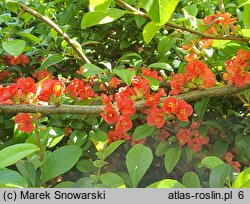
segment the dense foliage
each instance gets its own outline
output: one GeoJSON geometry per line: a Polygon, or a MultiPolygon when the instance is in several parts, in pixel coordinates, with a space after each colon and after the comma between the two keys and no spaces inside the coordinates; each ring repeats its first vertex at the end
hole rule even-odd
{"type": "Polygon", "coordinates": [[[158,188],[185,187],[250,187],[249,174],[250,146],[250,48],[250,5],[249,1],[224,1],[132,0],[69,0],[65,1],[27,0],[6,0],[0,2],[0,173],[0,187],[143,187],[158,188]]]}

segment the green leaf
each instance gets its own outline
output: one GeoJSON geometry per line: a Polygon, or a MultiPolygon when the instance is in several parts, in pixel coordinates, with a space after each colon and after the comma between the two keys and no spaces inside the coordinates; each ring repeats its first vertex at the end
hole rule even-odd
{"type": "Polygon", "coordinates": [[[183,149],[182,152],[182,158],[188,163],[192,161],[194,153],[193,153],[192,149],[186,146],[186,147],[181,148],[183,149]]]}
{"type": "Polygon", "coordinates": [[[223,162],[220,158],[213,156],[207,156],[209,157],[205,157],[201,162],[200,167],[199,165],[200,169],[202,167],[207,167],[211,169],[213,169],[218,166],[222,164],[225,164],[224,161],[223,162]]]}
{"type": "Polygon", "coordinates": [[[249,19],[250,13],[250,4],[246,5],[244,8],[243,15],[243,19],[244,25],[247,27],[245,28],[250,28],[250,17],[249,19]]]}
{"type": "Polygon", "coordinates": [[[86,63],[85,65],[84,63],[84,66],[83,73],[82,73],[84,77],[86,77],[93,76],[97,74],[97,75],[103,73],[103,70],[100,68],[93,64],[86,63]]]}
{"type": "Polygon", "coordinates": [[[113,142],[109,145],[108,145],[106,149],[104,150],[103,155],[104,159],[114,152],[124,141],[125,140],[120,140],[118,141],[113,142]]]}
{"type": "Polygon", "coordinates": [[[149,41],[150,43],[152,39],[162,26],[152,21],[150,22],[144,26],[143,31],[143,38],[144,40],[148,45],[149,41]]]}
{"type": "Polygon", "coordinates": [[[31,41],[36,43],[39,44],[41,43],[39,38],[29,33],[23,32],[19,32],[18,34],[23,37],[27,38],[27,39],[31,40],[31,41]]]}
{"type": "Polygon", "coordinates": [[[213,148],[215,155],[216,156],[220,158],[222,158],[225,153],[226,153],[228,148],[228,144],[226,142],[221,140],[217,140],[213,145],[213,148]]]}
{"type": "Polygon", "coordinates": [[[153,21],[162,25],[164,25],[171,17],[179,1],[180,0],[140,0],[142,6],[147,12],[147,13],[151,19],[153,21]]]}
{"type": "Polygon", "coordinates": [[[93,185],[93,181],[92,179],[87,177],[84,177],[80,179],[74,184],[73,188],[91,188],[95,187],[93,185]]]}
{"type": "Polygon", "coordinates": [[[40,67],[41,68],[36,69],[40,71],[47,67],[48,67],[59,62],[60,62],[65,59],[61,54],[51,54],[53,55],[49,55],[42,63],[40,67]]]}
{"type": "Polygon", "coordinates": [[[195,111],[199,117],[203,117],[203,116],[205,113],[207,109],[207,106],[209,102],[210,98],[205,98],[200,101],[196,103],[195,102],[194,109],[195,111]]]}
{"type": "Polygon", "coordinates": [[[135,71],[124,69],[115,69],[113,70],[116,75],[117,75],[129,86],[131,85],[131,81],[133,76],[135,76],[135,71]]]}
{"type": "Polygon", "coordinates": [[[168,142],[162,142],[161,144],[160,142],[156,149],[156,153],[155,151],[156,156],[161,156],[165,155],[167,151],[169,148],[170,147],[168,142]]]}
{"type": "Polygon", "coordinates": [[[100,10],[86,13],[83,17],[82,19],[81,26],[82,29],[96,25],[109,23],[114,21],[123,16],[126,12],[126,11],[114,8],[106,10],[100,10]]]}
{"type": "Polygon", "coordinates": [[[80,171],[85,173],[88,172],[94,172],[96,171],[96,167],[94,166],[93,161],[87,160],[88,159],[85,159],[81,160],[77,163],[76,168],[80,171]]]}
{"type": "Polygon", "coordinates": [[[74,182],[68,181],[64,181],[59,183],[53,188],[73,188],[74,184],[74,182]]]}
{"type": "Polygon", "coordinates": [[[146,187],[149,188],[185,188],[185,186],[184,186],[176,180],[170,179],[163,179],[163,180],[156,182],[146,187]]]}
{"type": "Polygon", "coordinates": [[[41,184],[51,179],[68,171],[69,170],[76,164],[80,157],[82,153],[82,151],[80,147],[76,145],[67,145],[69,146],[64,146],[59,148],[56,150],[51,154],[49,156],[45,161],[41,168],[41,174],[42,172],[41,179],[41,184]]]}
{"type": "Polygon", "coordinates": [[[239,8],[246,5],[250,4],[250,0],[239,0],[238,2],[238,6],[239,8]]]}
{"type": "Polygon", "coordinates": [[[116,174],[111,172],[108,172],[100,175],[100,179],[102,183],[103,184],[111,188],[124,188],[126,187],[124,181],[120,176],[116,174]]]}
{"type": "Polygon", "coordinates": [[[18,40],[15,40],[4,42],[2,44],[3,49],[11,55],[15,56],[13,57],[18,57],[23,51],[25,47],[25,41],[17,39],[18,40]]]}
{"type": "Polygon", "coordinates": [[[6,169],[0,169],[0,188],[27,188],[28,186],[28,185],[25,179],[17,172],[12,170],[6,169]]]}
{"type": "Polygon", "coordinates": [[[174,71],[172,67],[168,63],[158,62],[156,63],[150,64],[150,65],[146,67],[151,68],[162,69],[172,72],[174,71]]]}
{"type": "MultiPolygon", "coordinates": [[[[174,45],[176,43],[176,39],[175,38],[167,37],[169,36],[164,36],[160,41],[158,44],[157,49],[158,53],[160,58],[163,58],[166,54],[174,45]]],[[[173,68],[169,65],[171,68],[171,69],[173,68]]],[[[170,69],[169,71],[171,71],[170,69]]]]}
{"type": "Polygon", "coordinates": [[[144,124],[136,127],[136,128],[132,136],[136,141],[137,141],[144,138],[149,136],[152,135],[152,134],[155,130],[156,129],[155,126],[151,126],[147,123],[144,124]]]}
{"type": "Polygon", "coordinates": [[[89,7],[90,11],[103,10],[108,9],[108,7],[109,7],[112,0],[89,0],[89,7]]]}
{"type": "Polygon", "coordinates": [[[159,80],[156,79],[152,77],[148,76],[146,77],[149,81],[149,85],[151,89],[155,91],[159,89],[160,84],[159,80]]]}
{"type": "Polygon", "coordinates": [[[0,169],[11,165],[15,163],[25,157],[33,153],[34,152],[39,150],[39,149],[36,145],[32,144],[24,143],[22,144],[17,144],[9,146],[5,148],[0,151],[0,169]]]}
{"type": "Polygon", "coordinates": [[[230,165],[226,164],[221,164],[212,169],[211,173],[210,171],[209,180],[209,184],[210,188],[223,188],[227,177],[229,177],[232,170],[232,167],[230,165]]]}
{"type": "Polygon", "coordinates": [[[233,188],[250,188],[250,168],[248,168],[244,169],[240,174],[238,174],[232,185],[233,188]]]}
{"type": "Polygon", "coordinates": [[[186,172],[183,177],[182,180],[183,185],[189,188],[201,188],[200,181],[200,180],[197,174],[191,171],[192,172],[186,172]]]}
{"type": "Polygon", "coordinates": [[[137,187],[137,186],[139,182],[142,178],[148,169],[153,160],[153,155],[151,149],[142,145],[143,144],[138,144],[134,146],[128,151],[128,152],[126,156],[126,164],[128,171],[129,174],[133,184],[133,187],[137,187]]]}
{"type": "Polygon", "coordinates": [[[164,161],[165,167],[168,173],[172,172],[172,171],[176,165],[179,160],[181,156],[181,153],[182,151],[180,147],[171,147],[173,148],[169,148],[165,155],[165,157],[164,161]]]}
{"type": "Polygon", "coordinates": [[[86,132],[82,130],[77,130],[77,129],[73,131],[70,135],[69,140],[70,144],[75,145],[81,146],[86,143],[86,142],[88,138],[88,136],[86,132]]]}
{"type": "Polygon", "coordinates": [[[36,183],[36,171],[35,166],[31,162],[23,160],[21,160],[16,163],[16,165],[18,170],[30,185],[31,187],[35,187],[36,183]]]}

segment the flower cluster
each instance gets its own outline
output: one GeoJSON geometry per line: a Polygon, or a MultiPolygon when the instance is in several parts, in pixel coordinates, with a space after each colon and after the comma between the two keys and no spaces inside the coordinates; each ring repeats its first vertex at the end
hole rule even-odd
{"type": "Polygon", "coordinates": [[[181,147],[187,144],[189,148],[191,148],[194,153],[200,151],[203,145],[208,143],[209,139],[208,137],[202,137],[198,129],[200,124],[197,122],[193,122],[191,125],[186,128],[184,128],[180,129],[176,135],[177,140],[178,138],[178,143],[181,147]]]}
{"type": "Polygon", "coordinates": [[[249,61],[250,59],[250,51],[248,52],[242,49],[240,49],[237,53],[237,54],[233,59],[226,62],[225,64],[226,68],[226,72],[224,73],[223,78],[229,82],[229,84],[234,84],[238,87],[241,87],[248,83],[250,83],[249,61]]]}
{"type": "Polygon", "coordinates": [[[20,64],[23,66],[25,66],[30,63],[30,61],[29,57],[24,54],[22,54],[17,57],[15,57],[11,55],[3,55],[2,58],[1,62],[7,65],[15,65],[13,66],[20,64]]]}
{"type": "Polygon", "coordinates": [[[19,113],[21,114],[16,115],[14,119],[14,120],[17,125],[19,130],[24,131],[26,133],[31,133],[33,131],[34,127],[32,123],[32,120],[29,114],[23,113],[19,113]]]}
{"type": "Polygon", "coordinates": [[[94,92],[91,86],[86,84],[84,80],[85,79],[80,79],[74,78],[74,79],[70,81],[70,83],[67,87],[65,92],[70,95],[70,97],[77,101],[85,100],[89,98],[95,98],[97,96],[94,92]]]}
{"type": "Polygon", "coordinates": [[[174,75],[170,81],[169,83],[170,83],[172,89],[169,93],[169,94],[174,95],[176,95],[183,91],[188,91],[186,90],[192,89],[210,87],[214,86],[216,83],[216,77],[208,67],[202,61],[196,60],[198,61],[194,61],[188,62],[188,63],[185,68],[185,72],[184,74],[180,73],[174,75]]]}
{"type": "Polygon", "coordinates": [[[208,29],[204,32],[207,34],[212,34],[216,35],[221,34],[229,29],[233,30],[234,28],[233,23],[236,22],[236,18],[231,18],[231,15],[228,13],[221,13],[217,11],[216,14],[208,16],[207,16],[203,19],[203,23],[207,26],[208,26],[208,29]]]}
{"type": "Polygon", "coordinates": [[[223,157],[224,161],[228,164],[232,166],[236,172],[240,172],[240,168],[241,166],[239,162],[237,161],[233,161],[234,156],[233,155],[231,152],[226,152],[223,157]]]}

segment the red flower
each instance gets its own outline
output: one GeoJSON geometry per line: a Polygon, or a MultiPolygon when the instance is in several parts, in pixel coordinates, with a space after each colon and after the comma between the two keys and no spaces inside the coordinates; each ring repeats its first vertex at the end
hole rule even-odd
{"type": "Polygon", "coordinates": [[[181,131],[180,129],[176,135],[176,139],[177,138],[179,142],[177,143],[181,146],[185,146],[184,145],[189,143],[191,141],[192,131],[188,129],[181,129],[181,131]]]}
{"type": "Polygon", "coordinates": [[[117,85],[119,85],[119,81],[116,77],[112,77],[112,78],[109,82],[109,87],[113,88],[117,88],[117,85]]]}
{"type": "Polygon", "coordinates": [[[65,88],[65,84],[58,80],[55,80],[53,84],[51,90],[52,88],[52,94],[55,96],[61,96],[59,95],[63,94],[65,88]]]}
{"type": "Polygon", "coordinates": [[[187,104],[184,100],[180,100],[178,104],[178,107],[176,111],[176,115],[178,119],[184,122],[188,122],[188,117],[193,113],[193,109],[191,105],[187,104]]]}
{"type": "Polygon", "coordinates": [[[165,122],[164,119],[164,115],[163,115],[161,110],[156,108],[153,108],[151,112],[147,117],[147,121],[150,126],[157,126],[155,127],[159,128],[163,127],[165,122]]]}
{"type": "Polygon", "coordinates": [[[109,144],[113,142],[121,140],[122,136],[121,134],[115,131],[109,131],[108,134],[108,140],[109,144]]]}
{"type": "Polygon", "coordinates": [[[30,63],[30,59],[24,54],[22,54],[18,56],[20,62],[23,66],[27,66],[25,65],[30,63]]]}
{"type": "Polygon", "coordinates": [[[114,109],[111,103],[108,103],[105,108],[104,111],[105,112],[100,114],[107,123],[112,124],[117,121],[118,117],[118,114],[114,109]]]}
{"type": "Polygon", "coordinates": [[[169,82],[171,86],[171,90],[172,89],[169,93],[171,95],[175,95],[179,94],[182,90],[183,86],[186,82],[184,75],[181,73],[174,75],[172,79],[169,82]]]}
{"type": "Polygon", "coordinates": [[[240,168],[241,166],[239,162],[237,161],[231,161],[227,163],[232,166],[234,168],[235,172],[240,172],[240,168]]]}
{"type": "Polygon", "coordinates": [[[133,146],[137,144],[144,144],[146,140],[146,138],[141,139],[139,140],[135,140],[132,136],[131,141],[131,146],[133,146]]]}
{"type": "Polygon", "coordinates": [[[197,136],[193,138],[188,144],[188,145],[192,150],[194,153],[195,153],[201,150],[202,146],[202,145],[207,144],[209,140],[208,137],[203,138],[199,136],[197,136]]]}
{"type": "Polygon", "coordinates": [[[0,101],[1,103],[9,99],[16,93],[18,89],[16,84],[13,85],[9,86],[11,87],[0,87],[0,101]]]}
{"type": "Polygon", "coordinates": [[[157,135],[158,139],[159,137],[160,142],[164,142],[170,135],[170,133],[166,131],[166,130],[162,128],[163,129],[160,129],[159,133],[157,135]]]}
{"type": "Polygon", "coordinates": [[[34,81],[31,77],[28,77],[24,79],[21,78],[17,80],[18,87],[25,93],[36,93],[37,89],[37,86],[34,81]]]}
{"type": "Polygon", "coordinates": [[[31,133],[33,131],[34,127],[31,120],[30,115],[25,113],[21,113],[17,115],[16,115],[14,120],[17,125],[18,125],[18,129],[27,133],[31,133]]]}
{"type": "Polygon", "coordinates": [[[102,93],[101,95],[101,99],[104,104],[112,103],[111,102],[113,98],[113,96],[112,95],[108,96],[106,94],[102,93]]]}
{"type": "Polygon", "coordinates": [[[131,129],[133,124],[132,123],[132,122],[128,116],[122,115],[117,119],[115,127],[115,131],[116,131],[122,134],[126,133],[127,131],[131,129]]]}
{"type": "Polygon", "coordinates": [[[232,161],[233,159],[233,154],[230,152],[226,152],[223,157],[224,160],[226,160],[224,161],[228,163],[232,161]]]}
{"type": "Polygon", "coordinates": [[[178,107],[178,101],[177,99],[172,97],[169,97],[165,100],[163,110],[167,113],[169,117],[172,117],[172,113],[175,113],[178,107]]]}
{"type": "Polygon", "coordinates": [[[128,99],[120,100],[118,101],[117,104],[119,111],[123,114],[129,117],[130,116],[131,116],[135,113],[136,109],[135,110],[134,102],[130,99],[126,98],[128,99]]]}

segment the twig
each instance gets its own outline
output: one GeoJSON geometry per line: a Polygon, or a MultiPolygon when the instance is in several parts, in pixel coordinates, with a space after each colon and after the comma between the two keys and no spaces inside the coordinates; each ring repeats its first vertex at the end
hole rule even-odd
{"type": "MultiPolygon", "coordinates": [[[[190,33],[192,33],[198,35],[203,38],[212,39],[226,40],[239,41],[248,43],[250,40],[250,38],[243,37],[227,36],[215,36],[206,34],[202,32],[191,29],[187,27],[178,25],[173,23],[167,22],[165,25],[165,26],[174,28],[189,32],[190,33]]],[[[149,18],[149,16],[145,13],[133,7],[121,0],[116,0],[116,3],[119,5],[124,7],[128,10],[134,13],[135,14],[145,18],[149,18]]]]}
{"type": "Polygon", "coordinates": [[[29,13],[35,17],[41,20],[51,27],[52,28],[67,41],[67,42],[73,49],[83,61],[87,63],[91,63],[90,61],[82,51],[74,42],[67,34],[60,29],[58,25],[57,25],[50,19],[44,16],[32,9],[28,7],[22,3],[20,3],[20,5],[23,10],[24,11],[29,13]]]}
{"type": "MultiPolygon", "coordinates": [[[[98,106],[92,106],[70,105],[64,105],[56,106],[48,105],[44,106],[40,105],[24,104],[13,105],[5,104],[0,104],[0,113],[39,113],[47,115],[52,114],[68,114],[91,115],[98,115],[104,110],[105,106],[102,105],[98,106]]],[[[179,100],[183,99],[188,102],[196,101],[206,97],[216,97],[229,95],[238,93],[245,90],[250,89],[250,83],[240,88],[238,88],[233,85],[228,85],[220,87],[216,87],[207,89],[203,89],[181,94],[176,96],[172,96],[179,100]]],[[[135,106],[137,110],[141,110],[147,108],[144,104],[146,102],[143,100],[135,102],[135,106]]],[[[162,97],[162,103],[167,97],[162,97]]]]}

